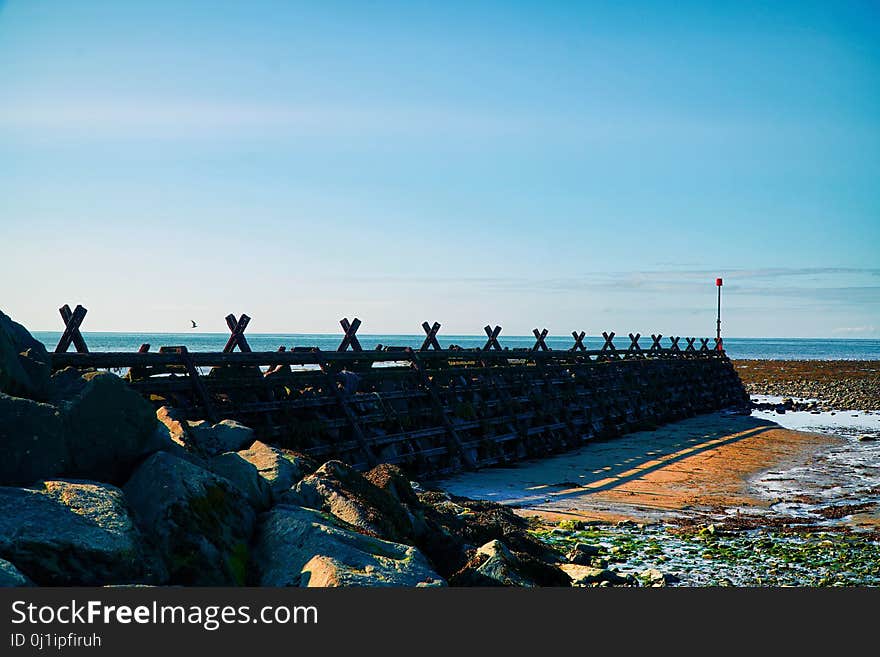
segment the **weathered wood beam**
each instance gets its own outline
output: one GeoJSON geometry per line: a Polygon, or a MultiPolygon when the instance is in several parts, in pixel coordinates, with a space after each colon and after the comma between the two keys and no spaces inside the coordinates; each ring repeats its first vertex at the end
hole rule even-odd
{"type": "Polygon", "coordinates": [[[87,309],[80,305],[76,306],[75,310],[71,311],[69,305],[65,304],[58,310],[65,324],[65,329],[55,350],[56,353],[66,353],[72,342],[78,353],[88,353],[88,349],[84,339],[81,334],[79,328],[84,318],[87,313],[87,309]]]}

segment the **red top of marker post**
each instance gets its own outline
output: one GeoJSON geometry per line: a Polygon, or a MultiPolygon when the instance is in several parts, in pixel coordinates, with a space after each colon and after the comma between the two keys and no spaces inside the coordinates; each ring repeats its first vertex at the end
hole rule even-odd
{"type": "Polygon", "coordinates": [[[722,285],[722,278],[716,278],[716,286],[721,287],[722,285]]]}

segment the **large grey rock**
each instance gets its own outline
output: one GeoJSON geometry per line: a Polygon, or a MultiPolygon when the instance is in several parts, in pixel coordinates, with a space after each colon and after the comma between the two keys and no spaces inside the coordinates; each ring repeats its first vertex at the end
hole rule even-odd
{"type": "Polygon", "coordinates": [[[526,587],[571,586],[571,577],[557,567],[554,562],[548,562],[525,553],[515,551],[499,539],[492,539],[477,549],[470,551],[471,555],[466,564],[450,577],[450,584],[454,586],[501,586],[526,587]]]}
{"type": "Polygon", "coordinates": [[[272,501],[272,495],[268,484],[253,464],[246,460],[238,452],[228,452],[214,457],[209,461],[209,469],[216,474],[227,479],[237,487],[245,496],[253,508],[258,511],[264,510],[270,506],[272,501]]]}
{"type": "Polygon", "coordinates": [[[32,582],[11,563],[4,559],[0,559],[0,588],[6,588],[32,586],[32,582]]]}
{"type": "Polygon", "coordinates": [[[485,557],[485,561],[475,570],[479,575],[495,581],[504,586],[529,587],[535,587],[536,583],[520,572],[521,562],[502,542],[496,539],[480,547],[477,551],[477,557],[485,557]]]}
{"type": "Polygon", "coordinates": [[[670,584],[677,583],[681,580],[675,575],[670,573],[664,573],[655,568],[649,568],[638,573],[638,578],[644,586],[655,587],[665,587],[670,584]]]}
{"type": "Polygon", "coordinates": [[[330,515],[314,510],[288,505],[278,505],[264,515],[256,536],[253,561],[258,572],[258,584],[262,586],[408,586],[443,585],[444,582],[417,548],[376,538],[359,533],[330,515]]]}
{"type": "Polygon", "coordinates": [[[591,566],[593,558],[599,556],[602,551],[600,547],[586,544],[578,542],[566,555],[567,560],[574,564],[587,566],[591,566]]]}
{"type": "Polygon", "coordinates": [[[50,478],[64,472],[69,464],[69,454],[64,435],[60,412],[51,405],[11,396],[0,393],[0,485],[11,485],[28,484],[40,479],[50,478]]]}
{"type": "Polygon", "coordinates": [[[227,419],[213,425],[204,420],[187,422],[187,440],[194,442],[196,450],[211,456],[232,451],[237,451],[254,442],[255,432],[250,428],[236,421],[227,419]]]}
{"type": "Polygon", "coordinates": [[[285,499],[295,504],[328,512],[365,533],[392,541],[410,541],[415,533],[410,514],[393,495],[371,483],[363,475],[344,463],[334,460],[326,463],[313,473],[299,482],[285,499]]]}
{"type": "Polygon", "coordinates": [[[165,452],[157,452],[141,464],[123,488],[138,524],[165,559],[172,583],[187,585],[239,585],[245,583],[249,540],[253,531],[255,515],[244,494],[228,480],[165,452]]]}
{"type": "Polygon", "coordinates": [[[50,358],[43,344],[33,338],[25,328],[0,311],[0,392],[41,401],[48,399],[50,384],[50,358]]]}
{"type": "Polygon", "coordinates": [[[117,376],[107,372],[88,372],[77,379],[69,380],[58,386],[58,405],[62,408],[71,460],[70,475],[114,483],[123,483],[133,468],[146,456],[169,445],[162,440],[162,434],[156,431],[157,423],[156,415],[149,403],[117,376]]]}
{"type": "Polygon", "coordinates": [[[364,473],[365,479],[375,486],[390,494],[401,506],[406,513],[414,536],[422,539],[433,532],[425,519],[424,508],[413,488],[412,483],[407,475],[397,465],[382,463],[364,473]]]}
{"type": "Polygon", "coordinates": [[[572,579],[572,586],[579,587],[585,587],[599,585],[632,585],[634,580],[610,570],[575,564],[562,564],[558,567],[572,579]]]}
{"type": "Polygon", "coordinates": [[[69,586],[74,585],[95,586],[111,584],[158,583],[165,579],[161,568],[154,569],[144,550],[140,533],[132,522],[122,490],[110,485],[84,481],[45,481],[32,488],[0,488],[0,556],[13,562],[19,570],[39,585],[69,586]]]}
{"type": "Polygon", "coordinates": [[[249,448],[237,452],[241,457],[253,465],[270,488],[273,498],[277,499],[305,476],[316,469],[315,465],[307,458],[299,454],[268,445],[260,441],[255,441],[249,448]]]}

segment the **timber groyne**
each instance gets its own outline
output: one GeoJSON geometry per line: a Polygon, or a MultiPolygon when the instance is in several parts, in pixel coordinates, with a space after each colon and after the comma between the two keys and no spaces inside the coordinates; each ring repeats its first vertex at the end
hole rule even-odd
{"type": "Polygon", "coordinates": [[[275,352],[252,352],[244,334],[250,317],[226,317],[231,335],[223,352],[190,352],[185,346],[143,347],[136,353],[89,352],[79,328],[86,311],[80,306],[73,312],[66,306],[60,310],[67,327],[51,360],[55,371],[67,367],[124,369],[127,384],[156,406],[170,406],[184,419],[234,419],[253,428],[261,440],[305,453],[321,462],[336,458],[364,470],[382,462],[396,464],[415,476],[432,476],[548,455],[579,447],[589,440],[607,438],[724,408],[748,406],[748,396],[719,340],[710,348],[708,339],[685,338],[686,346],[679,346],[680,338],[652,335],[652,346],[642,347],[640,334],[630,334],[625,348],[615,344],[615,333],[602,333],[606,341],[600,350],[585,349],[583,332],[573,332],[574,344],[569,350],[552,350],[544,343],[548,331],[535,329],[535,345],[530,349],[504,349],[499,342],[500,327],[486,327],[486,346],[474,349],[442,348],[437,338],[440,325],[424,323],[426,338],[421,348],[385,346],[372,350],[362,350],[356,334],[361,322],[341,320],[344,333],[337,351],[325,351],[305,346],[281,347],[275,352]]]}

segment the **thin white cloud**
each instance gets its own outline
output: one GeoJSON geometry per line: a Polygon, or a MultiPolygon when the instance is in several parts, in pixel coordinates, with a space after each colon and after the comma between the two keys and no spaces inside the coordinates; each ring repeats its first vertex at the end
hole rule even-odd
{"type": "MultiPolygon", "coordinates": [[[[403,100],[373,106],[362,103],[304,103],[261,100],[248,101],[169,98],[160,101],[146,98],[4,98],[0,105],[0,129],[23,134],[53,133],[80,134],[90,137],[147,136],[184,138],[205,135],[333,136],[452,135],[489,138],[522,135],[541,136],[544,140],[561,139],[566,143],[639,142],[656,138],[706,142],[757,135],[777,136],[790,127],[756,117],[712,116],[691,113],[654,111],[649,113],[622,107],[601,108],[591,112],[550,111],[506,106],[499,108],[466,107],[456,103],[409,103],[403,100]]],[[[835,127],[823,127],[823,135],[835,127]]]]}
{"type": "Polygon", "coordinates": [[[166,102],[103,100],[97,101],[30,102],[6,103],[0,105],[0,127],[20,131],[78,131],[104,135],[135,134],[144,132],[161,135],[195,135],[220,131],[253,134],[318,135],[438,133],[504,134],[529,129],[529,119],[508,115],[435,106],[363,106],[286,104],[190,101],[170,101],[166,102]]]}
{"type": "Polygon", "coordinates": [[[880,328],[872,325],[867,326],[849,327],[842,327],[833,329],[833,333],[838,334],[847,334],[864,335],[880,333],[880,328]]]}

